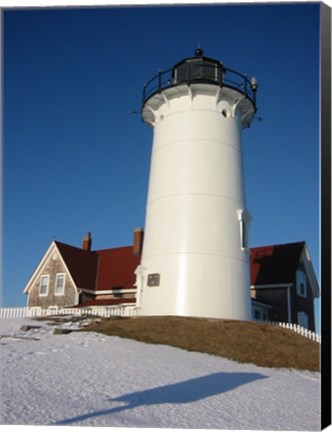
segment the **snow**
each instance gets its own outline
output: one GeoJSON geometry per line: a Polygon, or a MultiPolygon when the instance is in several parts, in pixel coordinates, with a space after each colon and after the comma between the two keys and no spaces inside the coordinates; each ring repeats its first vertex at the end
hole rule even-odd
{"type": "MultiPolygon", "coordinates": [[[[228,430],[320,430],[320,372],[265,368],[249,364],[242,364],[212,355],[190,352],[163,345],[152,345],[116,337],[111,337],[96,333],[74,331],[69,334],[54,335],[52,325],[46,321],[37,321],[26,319],[6,319],[1,322],[1,342],[2,402],[0,423],[4,425],[42,425],[139,428],[211,429],[228,430]],[[21,325],[41,325],[39,329],[20,331],[21,325]]],[[[70,322],[62,326],[73,329],[77,328],[77,323],[70,322]]]]}

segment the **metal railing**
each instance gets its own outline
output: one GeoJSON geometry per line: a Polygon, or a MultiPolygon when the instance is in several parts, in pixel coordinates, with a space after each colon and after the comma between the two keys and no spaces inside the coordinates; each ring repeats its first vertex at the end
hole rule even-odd
{"type": "Polygon", "coordinates": [[[160,70],[157,75],[150,79],[143,87],[142,107],[152,96],[166,89],[185,84],[190,85],[196,83],[204,83],[217,85],[235,90],[239,92],[249,99],[253,104],[256,111],[256,99],[257,83],[255,79],[249,80],[247,76],[239,73],[232,69],[225,68],[221,63],[217,64],[201,64],[197,65],[188,63],[182,71],[180,68],[172,68],[165,71],[160,70]]]}

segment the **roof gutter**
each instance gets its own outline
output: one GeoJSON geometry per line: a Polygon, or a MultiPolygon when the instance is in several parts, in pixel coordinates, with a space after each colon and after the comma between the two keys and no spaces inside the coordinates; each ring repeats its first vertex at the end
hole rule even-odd
{"type": "Polygon", "coordinates": [[[80,288],[81,291],[89,294],[98,295],[114,294],[127,293],[134,293],[136,292],[136,288],[122,289],[101,290],[91,290],[83,288],[80,288]]]}
{"type": "Polygon", "coordinates": [[[293,283],[284,283],[282,284],[274,284],[256,285],[251,285],[250,288],[253,289],[279,289],[292,287],[293,283]]]}

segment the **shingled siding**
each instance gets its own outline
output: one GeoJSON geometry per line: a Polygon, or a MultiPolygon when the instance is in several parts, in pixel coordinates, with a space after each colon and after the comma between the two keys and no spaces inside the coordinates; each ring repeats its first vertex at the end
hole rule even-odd
{"type": "Polygon", "coordinates": [[[66,306],[75,304],[76,300],[76,289],[62,262],[57,254],[53,254],[43,267],[38,276],[29,290],[28,305],[30,307],[38,307],[47,308],[50,306],[66,306]],[[55,289],[56,275],[60,273],[65,273],[65,287],[63,295],[55,295],[55,289]],[[48,275],[49,279],[47,295],[41,295],[39,294],[41,276],[48,275]]]}

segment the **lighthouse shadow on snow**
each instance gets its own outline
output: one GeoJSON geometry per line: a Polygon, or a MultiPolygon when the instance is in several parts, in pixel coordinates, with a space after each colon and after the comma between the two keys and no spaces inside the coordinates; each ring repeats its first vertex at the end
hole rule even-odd
{"type": "Polygon", "coordinates": [[[182,404],[191,403],[202,399],[221,394],[257,380],[269,378],[259,373],[241,372],[219,372],[180,382],[157,387],[136,392],[129,393],[113,399],[107,399],[111,403],[124,401],[125,405],[117,406],[102,410],[88,413],[75,417],[61,420],[55,425],[66,425],[79,422],[91,418],[113,414],[143,406],[166,404],[182,404]]]}

